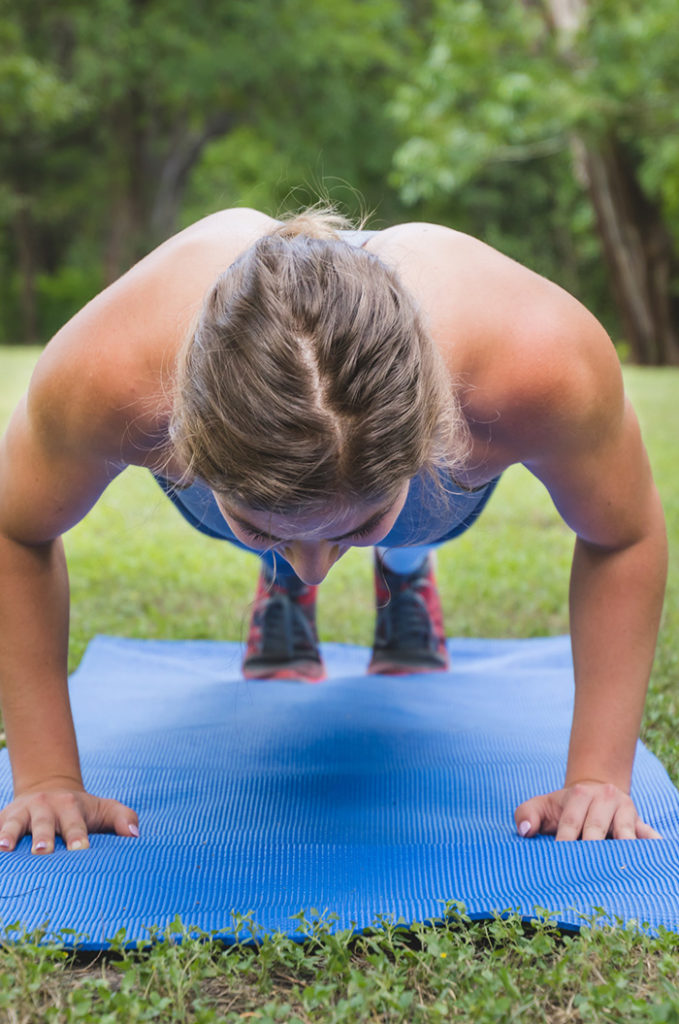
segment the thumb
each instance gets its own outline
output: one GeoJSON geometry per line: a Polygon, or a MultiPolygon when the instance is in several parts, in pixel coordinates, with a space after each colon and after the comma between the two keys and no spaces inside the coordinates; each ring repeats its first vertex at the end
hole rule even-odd
{"type": "Polygon", "coordinates": [[[519,835],[525,838],[533,837],[542,831],[549,832],[556,830],[556,820],[553,811],[553,794],[544,794],[532,798],[524,802],[517,807],[514,813],[515,822],[519,835]]]}
{"type": "Polygon", "coordinates": [[[99,798],[98,805],[98,817],[102,831],[114,831],[118,836],[139,837],[139,826],[137,814],[134,810],[113,799],[107,798],[99,798]]]}
{"type": "Polygon", "coordinates": [[[636,837],[640,839],[660,839],[664,838],[659,833],[649,825],[638,819],[636,826],[636,837]]]}

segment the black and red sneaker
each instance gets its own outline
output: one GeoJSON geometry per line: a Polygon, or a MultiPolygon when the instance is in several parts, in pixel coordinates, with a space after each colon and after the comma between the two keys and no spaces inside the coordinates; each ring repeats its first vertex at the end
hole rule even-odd
{"type": "Polygon", "coordinates": [[[371,674],[406,674],[448,670],[450,662],[446,642],[441,605],[433,569],[433,558],[428,554],[420,568],[409,574],[403,575],[390,571],[375,551],[375,585],[377,604],[377,613],[373,651],[368,670],[371,674]]]}
{"type": "Polygon", "coordinates": [[[251,679],[297,679],[312,683],[320,682],[326,675],[318,644],[315,619],[317,587],[306,585],[294,576],[272,578],[266,566],[262,565],[249,630],[246,652],[242,667],[244,677],[251,679]]]}

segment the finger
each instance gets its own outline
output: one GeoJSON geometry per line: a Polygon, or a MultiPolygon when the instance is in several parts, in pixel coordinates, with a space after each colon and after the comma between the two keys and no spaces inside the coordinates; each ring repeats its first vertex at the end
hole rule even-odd
{"type": "Polygon", "coordinates": [[[591,794],[583,787],[576,784],[566,796],[556,832],[556,841],[572,841],[580,837],[591,801],[591,794]]]}
{"type": "Polygon", "coordinates": [[[32,835],[32,854],[47,854],[53,852],[55,839],[55,815],[48,801],[40,794],[31,799],[29,806],[30,828],[32,835]]]}
{"type": "Polygon", "coordinates": [[[84,819],[80,802],[74,793],[66,793],[59,799],[59,813],[58,817],[59,831],[68,850],[73,851],[83,850],[89,848],[89,837],[86,823],[84,819]]]}
{"type": "Polygon", "coordinates": [[[101,830],[112,831],[121,836],[130,837],[139,837],[138,817],[135,811],[115,800],[106,798],[98,798],[98,817],[101,830]]]}
{"type": "Polygon", "coordinates": [[[633,840],[637,838],[637,824],[639,820],[635,807],[631,799],[627,797],[620,805],[618,809],[615,813],[609,834],[615,839],[624,840],[633,840]]]}
{"type": "Polygon", "coordinates": [[[589,805],[582,829],[582,839],[588,841],[596,841],[604,839],[611,833],[617,838],[634,838],[634,828],[636,813],[632,802],[626,797],[613,784],[607,784],[596,791],[589,805]],[[616,835],[616,819],[619,819],[620,827],[627,835],[616,835]]]}
{"type": "Polygon", "coordinates": [[[662,835],[645,822],[641,821],[641,819],[637,819],[636,826],[636,838],[643,839],[663,839],[662,835]]]}
{"type": "Polygon", "coordinates": [[[15,811],[10,816],[6,816],[1,828],[0,829],[0,851],[11,851],[15,849],[17,842],[28,832],[29,820],[27,811],[19,812],[15,811]]]}

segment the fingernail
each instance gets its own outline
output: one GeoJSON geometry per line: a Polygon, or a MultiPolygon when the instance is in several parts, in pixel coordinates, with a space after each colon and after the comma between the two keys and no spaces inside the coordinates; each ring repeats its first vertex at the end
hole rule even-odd
{"type": "Polygon", "coordinates": [[[523,838],[527,835],[531,828],[531,824],[528,820],[524,820],[519,824],[518,829],[519,833],[523,838]]]}
{"type": "Polygon", "coordinates": [[[85,849],[87,845],[83,839],[79,839],[71,842],[68,847],[69,851],[75,851],[85,849]]]}
{"type": "Polygon", "coordinates": [[[131,835],[135,837],[139,837],[140,834],[137,826],[133,824],[129,824],[128,828],[131,835]]]}
{"type": "Polygon", "coordinates": [[[40,851],[48,849],[47,848],[47,842],[45,841],[39,841],[39,842],[35,844],[33,848],[35,852],[36,851],[40,851]]]}
{"type": "Polygon", "coordinates": [[[10,847],[10,843],[8,839],[4,838],[0,838],[0,849],[9,849],[10,847]]]}

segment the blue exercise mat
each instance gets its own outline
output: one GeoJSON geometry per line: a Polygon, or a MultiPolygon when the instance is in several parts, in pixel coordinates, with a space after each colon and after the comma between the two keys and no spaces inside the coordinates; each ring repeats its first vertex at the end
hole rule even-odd
{"type": "MultiPolygon", "coordinates": [[[[572,704],[572,669],[568,638],[451,641],[452,672],[399,678],[366,676],[367,651],[338,644],[324,647],[331,678],[317,686],[290,682],[245,682],[239,675],[239,645],[96,638],[70,683],[87,787],[101,795],[115,796],[138,809],[141,839],[95,835],[89,852],[33,856],[27,837],[15,853],[1,854],[0,933],[10,940],[38,927],[67,944],[100,949],[122,927],[129,942],[143,940],[175,919],[228,940],[234,933],[234,913],[250,917],[263,930],[300,935],[299,911],[337,914],[335,927],[364,929],[383,917],[408,923],[441,918],[446,901],[461,901],[473,919],[511,910],[531,919],[543,907],[564,927],[576,928],[601,907],[610,919],[679,931],[679,796],[658,761],[640,744],[636,759],[633,794],[641,814],[665,837],[664,841],[557,843],[549,836],[524,841],[516,835],[512,810],[522,799],[562,784],[572,704]]],[[[3,803],[10,795],[9,767],[4,753],[0,779],[3,803]]]]}

